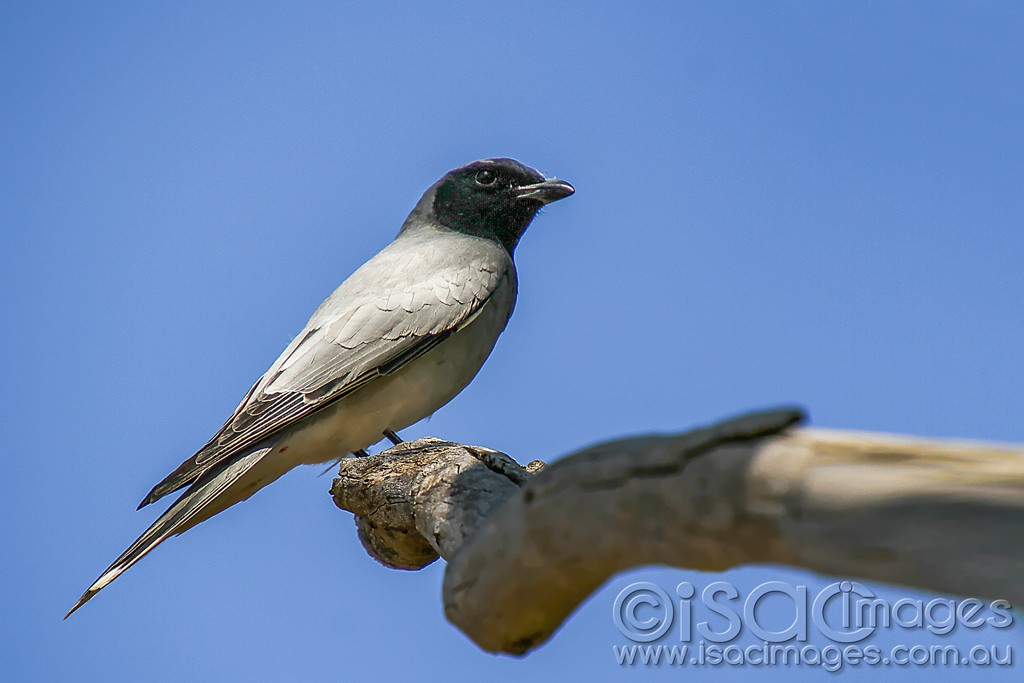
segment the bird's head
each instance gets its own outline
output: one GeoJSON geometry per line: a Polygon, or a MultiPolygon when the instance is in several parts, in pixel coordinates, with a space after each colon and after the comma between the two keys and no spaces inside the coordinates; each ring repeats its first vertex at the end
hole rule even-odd
{"type": "Polygon", "coordinates": [[[511,159],[498,158],[477,161],[450,171],[433,186],[424,199],[431,202],[430,209],[434,220],[445,228],[498,241],[511,253],[539,209],[544,205],[572,195],[575,189],[567,182],[556,179],[547,179],[537,171],[511,159]]]}

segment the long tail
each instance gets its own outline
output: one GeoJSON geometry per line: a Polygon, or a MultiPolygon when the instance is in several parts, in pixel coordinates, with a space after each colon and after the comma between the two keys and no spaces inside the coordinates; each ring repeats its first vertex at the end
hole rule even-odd
{"type": "Polygon", "coordinates": [[[95,595],[154,548],[173,534],[179,534],[202,521],[251,495],[259,486],[247,487],[243,490],[228,491],[273,448],[267,447],[245,454],[202,476],[182,495],[123,553],[100,575],[65,616],[65,620],[95,595]]]}

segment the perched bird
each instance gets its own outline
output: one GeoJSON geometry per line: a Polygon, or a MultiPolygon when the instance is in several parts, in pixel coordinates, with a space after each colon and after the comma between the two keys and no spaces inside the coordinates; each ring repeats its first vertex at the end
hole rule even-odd
{"type": "Polygon", "coordinates": [[[486,159],[452,170],[428,189],[406,219],[396,239],[344,281],[316,310],[305,327],[246,395],[232,416],[210,441],[151,490],[139,508],[183,487],[187,490],[85,591],[66,618],[166,538],[183,532],[246,498],[298,465],[332,462],[350,453],[361,454],[384,436],[397,441],[395,432],[426,418],[464,389],[481,368],[513,312],[518,284],[513,254],[519,239],[542,206],[575,193],[573,187],[509,159],[486,159]]]}

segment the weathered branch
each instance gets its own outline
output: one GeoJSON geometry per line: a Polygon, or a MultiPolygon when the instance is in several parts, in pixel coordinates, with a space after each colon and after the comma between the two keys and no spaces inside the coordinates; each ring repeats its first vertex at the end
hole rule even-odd
{"type": "Polygon", "coordinates": [[[941,592],[1024,601],[1024,543],[1024,447],[931,440],[789,427],[801,417],[797,411],[783,410],[750,415],[681,435],[636,437],[589,447],[545,468],[538,462],[523,468],[500,452],[427,438],[402,444],[373,457],[345,460],[331,490],[337,505],[356,514],[359,535],[369,553],[387,566],[416,570],[443,556],[448,562],[442,593],[448,619],[486,651],[522,654],[546,641],[587,596],[616,573],[637,565],[658,564],[716,571],[747,563],[778,563],[841,576],[902,584],[941,592]]]}

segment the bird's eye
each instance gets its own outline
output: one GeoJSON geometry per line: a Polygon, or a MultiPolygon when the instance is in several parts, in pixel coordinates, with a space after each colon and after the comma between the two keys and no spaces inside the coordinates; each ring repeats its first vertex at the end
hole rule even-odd
{"type": "Polygon", "coordinates": [[[494,183],[496,179],[496,175],[493,170],[484,169],[486,170],[481,170],[476,173],[475,178],[476,182],[481,185],[490,185],[494,183]]]}

